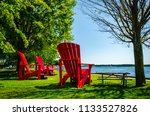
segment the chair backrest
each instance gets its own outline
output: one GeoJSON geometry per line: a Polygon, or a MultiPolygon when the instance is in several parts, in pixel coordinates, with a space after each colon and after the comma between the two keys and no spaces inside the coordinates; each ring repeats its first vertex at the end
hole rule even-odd
{"type": "Polygon", "coordinates": [[[42,70],[44,70],[44,63],[41,57],[39,56],[35,56],[36,61],[38,65],[40,65],[42,70]]]}
{"type": "Polygon", "coordinates": [[[20,58],[20,64],[18,65],[22,65],[25,66],[26,69],[29,74],[31,72],[27,61],[25,56],[22,52],[18,51],[18,54],[20,58]]]}
{"type": "MultiPolygon", "coordinates": [[[[65,67],[67,74],[69,74],[69,76],[73,78],[73,77],[77,77],[78,73],[79,64],[81,63],[80,52],[80,46],[78,44],[67,42],[66,42],[59,44],[57,47],[58,51],[60,55],[60,57],[65,67]]],[[[81,66],[80,67],[81,69],[81,66]]]]}

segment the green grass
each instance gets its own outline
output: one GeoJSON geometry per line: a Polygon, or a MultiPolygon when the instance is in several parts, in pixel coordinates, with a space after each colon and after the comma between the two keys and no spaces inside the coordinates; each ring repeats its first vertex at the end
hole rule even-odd
{"type": "Polygon", "coordinates": [[[67,82],[64,86],[60,88],[58,85],[59,77],[58,71],[56,71],[56,75],[54,76],[48,76],[47,79],[39,80],[37,80],[37,77],[34,77],[29,80],[17,80],[17,75],[15,71],[11,69],[8,70],[2,69],[0,71],[0,99],[73,99],[107,99],[149,99],[150,97],[150,82],[148,79],[147,81],[147,85],[142,87],[135,87],[135,79],[131,79],[127,81],[128,85],[127,87],[122,87],[120,83],[120,80],[111,80],[105,81],[106,85],[102,86],[101,81],[102,80],[97,80],[98,76],[98,75],[93,74],[92,77],[92,83],[91,85],[85,84],[82,88],[78,89],[75,84],[71,84],[69,79],[67,82]]]}

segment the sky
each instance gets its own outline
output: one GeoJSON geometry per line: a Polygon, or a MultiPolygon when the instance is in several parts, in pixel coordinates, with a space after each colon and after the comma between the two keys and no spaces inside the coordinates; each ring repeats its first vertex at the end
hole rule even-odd
{"type": "MultiPolygon", "coordinates": [[[[76,4],[78,5],[74,8],[75,15],[74,16],[73,30],[72,30],[74,41],[72,42],[79,44],[80,46],[81,58],[82,62],[86,63],[99,64],[134,64],[134,58],[133,47],[131,43],[129,48],[126,43],[121,43],[114,38],[108,33],[106,33],[98,31],[100,29],[94,21],[88,16],[84,14],[81,10],[80,5],[76,4]]],[[[144,64],[150,64],[150,49],[143,47],[144,59],[144,64]]]]}

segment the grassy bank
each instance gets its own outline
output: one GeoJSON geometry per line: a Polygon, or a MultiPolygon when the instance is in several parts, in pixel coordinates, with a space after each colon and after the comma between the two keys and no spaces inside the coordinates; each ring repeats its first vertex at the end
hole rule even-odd
{"type": "Polygon", "coordinates": [[[135,87],[135,79],[131,79],[127,81],[128,85],[127,87],[122,87],[120,83],[120,80],[109,80],[107,81],[105,86],[102,86],[101,81],[96,79],[98,79],[98,75],[93,74],[92,76],[92,80],[93,80],[91,85],[86,84],[85,86],[79,89],[74,85],[70,83],[69,79],[68,82],[62,87],[61,88],[58,86],[59,76],[58,72],[56,70],[56,75],[52,76],[48,76],[47,79],[39,80],[37,80],[37,77],[34,77],[29,80],[17,80],[17,76],[15,71],[8,69],[10,70],[1,69],[0,72],[0,99],[62,99],[60,98],[65,99],[71,98],[78,99],[103,99],[107,98],[108,99],[135,99],[149,99],[150,97],[150,82],[148,79],[147,81],[147,85],[143,87],[135,87]]]}

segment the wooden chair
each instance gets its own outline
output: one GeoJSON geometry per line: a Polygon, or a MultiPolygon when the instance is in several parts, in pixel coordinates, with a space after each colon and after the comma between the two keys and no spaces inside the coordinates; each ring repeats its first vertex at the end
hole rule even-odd
{"type": "Polygon", "coordinates": [[[58,51],[60,55],[59,66],[60,79],[59,84],[61,86],[65,83],[68,78],[70,77],[71,81],[71,82],[76,81],[77,83],[77,87],[79,88],[83,86],[86,82],[90,84],[91,82],[91,72],[92,64],[83,64],[83,63],[81,64],[80,50],[80,46],[79,45],[74,43],[65,42],[60,44],[57,47],[58,51]],[[66,74],[62,76],[62,65],[64,65],[66,72],[66,74]],[[88,67],[84,69],[83,69],[82,65],[86,65],[88,67]]]}
{"type": "Polygon", "coordinates": [[[35,56],[36,63],[41,66],[42,72],[42,73],[46,73],[47,77],[49,75],[54,75],[55,74],[54,71],[54,65],[46,64],[44,64],[43,59],[39,56],[35,56]]]}
{"type": "Polygon", "coordinates": [[[20,58],[19,67],[19,80],[22,80],[29,79],[29,77],[36,76],[38,76],[38,80],[42,79],[41,78],[41,74],[42,70],[40,65],[38,68],[38,70],[32,72],[30,69],[27,61],[26,58],[22,52],[18,51],[18,54],[20,58]],[[26,74],[25,72],[26,70],[26,74]]]}

